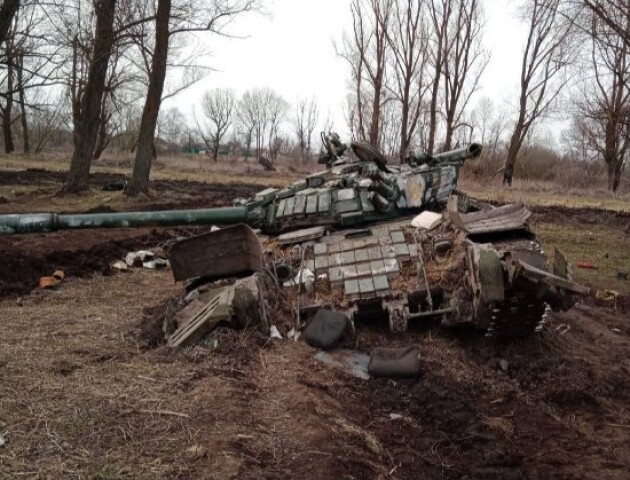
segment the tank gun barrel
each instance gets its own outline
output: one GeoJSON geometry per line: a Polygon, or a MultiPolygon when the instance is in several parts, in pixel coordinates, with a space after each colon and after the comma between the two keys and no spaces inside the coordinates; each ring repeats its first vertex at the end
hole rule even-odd
{"type": "Polygon", "coordinates": [[[44,213],[0,215],[0,234],[31,233],[70,229],[95,228],[117,228],[124,227],[203,225],[224,225],[240,223],[256,224],[256,216],[245,206],[184,210],[112,213],[66,214],[44,213]]]}
{"type": "Polygon", "coordinates": [[[452,150],[436,154],[431,157],[433,161],[437,164],[445,162],[462,162],[470,158],[474,158],[478,157],[481,153],[482,149],[482,145],[477,143],[472,143],[464,148],[452,150]]]}

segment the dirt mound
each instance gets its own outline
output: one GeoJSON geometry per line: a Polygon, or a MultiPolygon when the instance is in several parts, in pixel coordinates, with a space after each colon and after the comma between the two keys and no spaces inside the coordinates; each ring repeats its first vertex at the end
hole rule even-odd
{"type": "Polygon", "coordinates": [[[619,212],[608,210],[592,208],[572,208],[560,206],[537,206],[530,207],[533,212],[532,220],[535,222],[558,223],[564,224],[569,223],[573,224],[596,225],[605,225],[616,228],[625,228],[630,222],[630,213],[626,212],[619,212]]]}
{"type": "MultiPolygon", "coordinates": [[[[47,253],[32,253],[27,250],[14,250],[4,258],[0,265],[0,298],[24,295],[36,287],[40,277],[50,275],[55,269],[63,269],[67,277],[86,277],[98,272],[106,276],[112,273],[110,263],[115,260],[124,258],[128,252],[153,247],[160,245],[167,246],[178,238],[183,238],[208,229],[183,230],[179,228],[169,230],[155,230],[146,235],[107,241],[85,249],[79,248],[51,251],[47,253]]],[[[37,240],[37,236],[31,236],[32,240],[37,240]]]]}

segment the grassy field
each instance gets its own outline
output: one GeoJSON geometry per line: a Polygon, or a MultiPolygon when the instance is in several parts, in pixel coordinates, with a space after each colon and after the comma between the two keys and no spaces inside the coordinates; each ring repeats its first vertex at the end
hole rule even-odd
{"type": "MultiPolygon", "coordinates": [[[[252,158],[247,164],[241,160],[232,164],[224,161],[214,164],[207,158],[200,159],[195,156],[189,158],[180,156],[176,157],[165,157],[153,167],[151,174],[151,180],[172,180],[195,181],[214,183],[266,183],[272,186],[283,186],[302,175],[289,172],[284,168],[279,168],[277,172],[265,172],[252,158]]],[[[53,171],[67,171],[69,164],[69,158],[49,157],[26,158],[18,156],[0,156],[0,169],[6,170],[43,169],[53,171]]],[[[91,172],[121,174],[129,176],[131,172],[131,165],[126,161],[115,161],[110,158],[103,161],[94,163],[91,172]]]]}
{"type": "Polygon", "coordinates": [[[593,225],[589,226],[574,224],[537,222],[534,226],[536,233],[542,240],[544,250],[550,255],[553,251],[553,246],[560,248],[566,255],[569,261],[574,267],[574,279],[579,282],[588,284],[602,289],[613,290],[630,295],[630,281],[617,279],[617,272],[622,269],[630,273],[630,236],[618,229],[600,225],[593,225]],[[580,261],[589,261],[595,265],[597,269],[587,269],[575,268],[580,261]]]}
{"type": "Polygon", "coordinates": [[[512,188],[505,188],[501,186],[499,180],[489,183],[481,184],[472,180],[464,179],[459,184],[459,188],[471,196],[480,200],[501,203],[509,203],[520,202],[534,206],[562,206],[572,208],[590,208],[615,211],[630,212],[630,193],[620,193],[614,194],[604,189],[570,189],[562,188],[547,182],[528,182],[515,179],[512,188]]]}

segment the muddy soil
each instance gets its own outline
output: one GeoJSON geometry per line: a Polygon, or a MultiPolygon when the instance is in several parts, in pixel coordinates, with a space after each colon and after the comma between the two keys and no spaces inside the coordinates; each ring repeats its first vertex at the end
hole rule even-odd
{"type": "MultiPolygon", "coordinates": [[[[85,242],[73,237],[73,232],[65,232],[63,238],[72,238],[72,242],[56,247],[46,240],[46,235],[29,235],[27,239],[21,238],[20,249],[8,249],[6,239],[0,238],[0,249],[3,253],[3,258],[0,264],[0,298],[21,296],[27,294],[38,286],[39,277],[51,275],[57,269],[63,270],[66,276],[84,278],[96,274],[108,276],[115,273],[111,266],[111,262],[124,259],[127,253],[143,249],[158,248],[166,253],[173,242],[197,234],[207,232],[210,228],[196,228],[194,229],[171,229],[153,230],[148,233],[135,232],[131,237],[126,229],[119,229],[115,232],[107,232],[110,240],[104,241],[99,233],[100,241],[94,245],[94,232],[90,233],[92,237],[85,242]]],[[[59,235],[55,234],[55,243],[59,243],[59,235]]]]}
{"type": "Polygon", "coordinates": [[[630,212],[617,212],[609,210],[590,208],[573,208],[558,206],[535,206],[530,208],[533,214],[531,218],[533,223],[539,222],[578,225],[605,225],[610,227],[624,229],[630,225],[630,212]]]}

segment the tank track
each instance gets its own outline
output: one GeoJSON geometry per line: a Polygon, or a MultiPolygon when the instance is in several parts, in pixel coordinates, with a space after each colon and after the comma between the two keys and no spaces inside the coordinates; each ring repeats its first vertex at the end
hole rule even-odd
{"type": "Polygon", "coordinates": [[[525,337],[541,331],[545,322],[546,322],[549,308],[545,302],[534,298],[526,292],[522,291],[508,291],[506,294],[506,301],[493,307],[491,317],[491,322],[486,332],[486,336],[494,338],[504,338],[525,337]]]}
{"type": "MultiPolygon", "coordinates": [[[[491,310],[491,320],[486,332],[486,336],[499,339],[504,338],[525,337],[530,336],[541,331],[547,319],[550,309],[547,303],[535,295],[535,288],[529,283],[525,281],[518,282],[505,292],[505,301],[494,305],[491,310]]],[[[542,268],[546,268],[546,258],[538,240],[534,237],[526,238],[516,237],[512,239],[503,239],[493,242],[493,246],[499,251],[525,256],[542,268]]]]}

